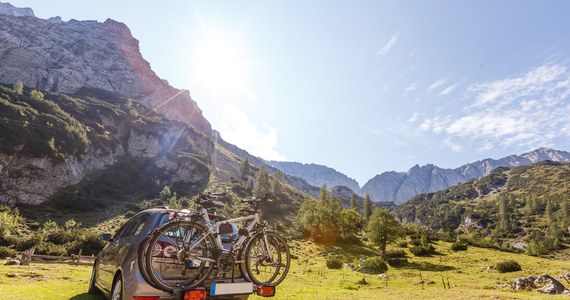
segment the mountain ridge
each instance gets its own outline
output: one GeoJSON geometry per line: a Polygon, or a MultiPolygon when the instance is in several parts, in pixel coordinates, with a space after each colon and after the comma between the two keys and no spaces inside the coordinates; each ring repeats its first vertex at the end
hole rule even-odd
{"type": "Polygon", "coordinates": [[[397,204],[401,204],[416,195],[425,193],[436,192],[473,179],[488,175],[495,169],[499,167],[506,167],[510,168],[514,167],[527,165],[547,160],[562,162],[566,162],[570,161],[570,153],[565,151],[557,150],[542,147],[537,149],[517,155],[511,155],[497,160],[489,158],[465,164],[455,169],[444,169],[431,164],[422,166],[416,165],[406,172],[387,172],[377,175],[366,183],[362,188],[362,193],[368,194],[376,201],[392,201],[397,204]]]}

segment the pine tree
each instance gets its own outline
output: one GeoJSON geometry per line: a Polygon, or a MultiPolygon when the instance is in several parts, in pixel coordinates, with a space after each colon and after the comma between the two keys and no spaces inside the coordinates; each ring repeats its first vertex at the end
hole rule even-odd
{"type": "Polygon", "coordinates": [[[501,196],[499,200],[499,222],[497,227],[498,231],[505,233],[509,233],[511,230],[511,210],[506,196],[501,196]]]}
{"type": "Polygon", "coordinates": [[[277,200],[278,200],[284,196],[285,192],[285,191],[282,180],[283,180],[283,173],[279,171],[277,171],[274,176],[272,184],[272,194],[276,201],[277,200]]]}
{"type": "Polygon", "coordinates": [[[269,176],[264,166],[261,166],[259,170],[256,174],[256,183],[255,187],[253,191],[254,196],[259,198],[271,192],[271,185],[269,180],[269,176]]]}
{"type": "Polygon", "coordinates": [[[353,192],[351,196],[350,203],[350,209],[356,210],[355,211],[360,213],[360,208],[358,204],[358,199],[357,195],[353,192]]]}
{"type": "Polygon", "coordinates": [[[250,173],[250,166],[247,156],[242,162],[241,167],[240,165],[239,175],[242,179],[246,180],[250,173]]]}
{"type": "Polygon", "coordinates": [[[372,202],[369,195],[367,194],[364,199],[363,218],[363,220],[364,218],[367,222],[372,214],[372,202]]]}
{"type": "Polygon", "coordinates": [[[328,190],[327,189],[327,184],[325,183],[324,182],[321,188],[320,187],[320,192],[319,197],[321,200],[322,201],[327,201],[329,194],[328,190]]]}

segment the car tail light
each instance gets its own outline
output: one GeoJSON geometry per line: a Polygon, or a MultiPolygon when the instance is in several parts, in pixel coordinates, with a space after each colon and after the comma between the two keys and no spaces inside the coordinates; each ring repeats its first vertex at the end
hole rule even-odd
{"type": "Polygon", "coordinates": [[[206,299],[207,294],[205,289],[198,289],[198,290],[194,290],[186,291],[184,294],[184,300],[202,300],[206,299]]]}
{"type": "Polygon", "coordinates": [[[157,300],[161,297],[157,296],[133,296],[133,299],[138,300],[157,300]]]}
{"type": "Polygon", "coordinates": [[[169,243],[165,242],[158,241],[158,242],[154,244],[152,251],[152,256],[155,257],[171,257],[172,253],[176,251],[176,247],[175,247],[169,243]]]}
{"type": "Polygon", "coordinates": [[[264,297],[273,297],[275,294],[275,287],[273,286],[258,286],[257,289],[257,295],[264,297]]]}
{"type": "Polygon", "coordinates": [[[152,257],[161,256],[162,252],[162,248],[160,244],[160,242],[154,244],[152,251],[152,257]]]}

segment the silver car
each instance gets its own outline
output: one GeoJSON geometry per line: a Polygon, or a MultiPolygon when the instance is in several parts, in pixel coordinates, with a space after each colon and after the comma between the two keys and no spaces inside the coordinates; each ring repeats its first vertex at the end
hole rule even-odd
{"type": "MultiPolygon", "coordinates": [[[[175,296],[154,288],[147,283],[140,272],[138,262],[139,245],[149,234],[154,229],[167,221],[170,213],[177,211],[163,207],[146,209],[135,215],[124,224],[114,235],[104,234],[103,238],[109,242],[96,257],[89,286],[88,294],[95,294],[102,293],[107,299],[118,300],[143,300],[176,299],[175,296]]],[[[248,295],[232,295],[230,299],[247,299],[248,295]]]]}
{"type": "Polygon", "coordinates": [[[101,291],[105,297],[112,300],[133,299],[175,299],[172,295],[156,289],[150,286],[144,279],[139,271],[138,260],[138,249],[141,242],[152,230],[165,221],[161,219],[168,218],[169,210],[165,208],[154,208],[146,210],[135,215],[129,220],[116,232],[114,236],[104,235],[104,239],[108,239],[109,243],[97,256],[94,265],[89,288],[89,294],[95,294],[101,291]]]}

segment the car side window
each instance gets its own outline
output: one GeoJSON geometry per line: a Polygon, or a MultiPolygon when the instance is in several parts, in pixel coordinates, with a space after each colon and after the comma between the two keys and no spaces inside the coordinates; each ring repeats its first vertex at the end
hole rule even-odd
{"type": "Polygon", "coordinates": [[[149,218],[150,215],[145,213],[146,214],[141,214],[128,221],[117,233],[116,236],[120,237],[124,237],[135,236],[139,235],[144,227],[149,218]]]}

